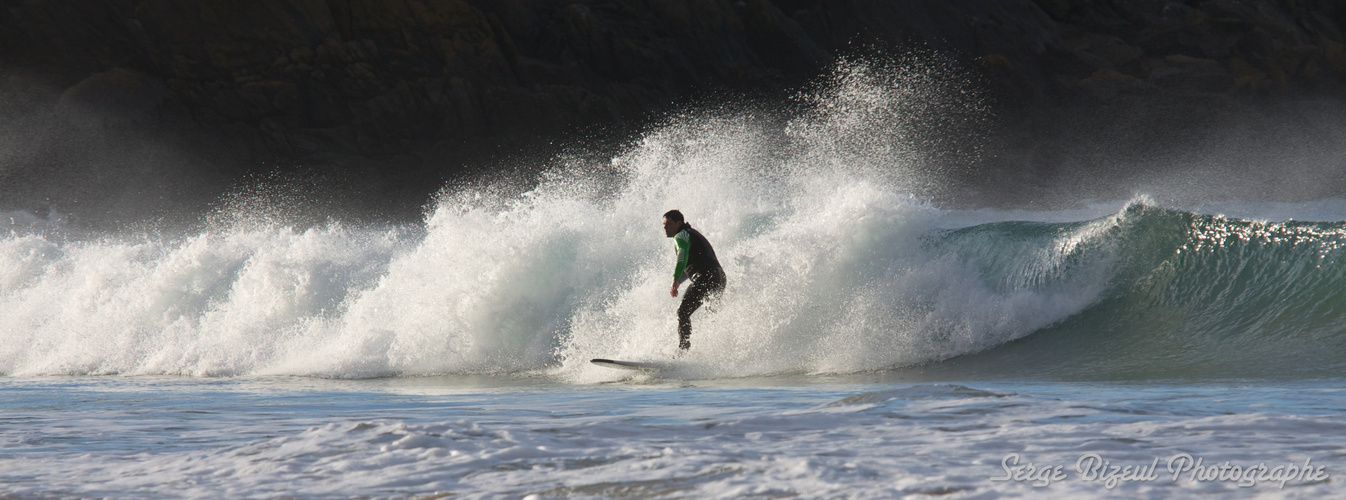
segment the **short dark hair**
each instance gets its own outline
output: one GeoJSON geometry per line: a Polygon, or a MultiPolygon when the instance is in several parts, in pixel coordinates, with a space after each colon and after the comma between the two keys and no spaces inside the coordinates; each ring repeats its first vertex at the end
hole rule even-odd
{"type": "Polygon", "coordinates": [[[665,218],[677,222],[684,222],[684,218],[682,213],[678,210],[674,209],[667,212],[662,216],[665,218]]]}

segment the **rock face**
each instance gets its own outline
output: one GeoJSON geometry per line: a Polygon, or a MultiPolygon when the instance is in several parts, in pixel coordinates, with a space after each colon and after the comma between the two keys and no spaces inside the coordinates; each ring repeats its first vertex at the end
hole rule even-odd
{"type": "Polygon", "coordinates": [[[1346,4],[1329,0],[958,0],[405,0],[272,0],[268,2],[132,0],[0,0],[0,71],[9,76],[35,74],[58,90],[60,105],[109,110],[116,120],[233,139],[251,159],[404,158],[405,165],[485,144],[505,144],[591,125],[637,126],[661,110],[716,89],[757,92],[791,87],[825,72],[836,56],[863,46],[895,47],[924,46],[948,55],[981,75],[1004,106],[1113,101],[1141,96],[1168,98],[1198,95],[1240,98],[1293,93],[1339,94],[1346,85],[1346,4]]]}
{"type": "Polygon", "coordinates": [[[103,124],[125,125],[154,120],[167,92],[160,80],[141,73],[122,68],[112,70],[90,76],[62,93],[57,104],[57,112],[66,116],[73,121],[91,119],[103,124]]]}
{"type": "Polygon", "coordinates": [[[795,76],[813,73],[830,58],[791,20],[766,1],[734,6],[724,1],[627,3],[609,2],[416,0],[407,2],[286,0],[248,3],[208,0],[200,2],[148,2],[140,1],[10,2],[4,24],[7,63],[53,71],[68,80],[127,67],[160,79],[172,95],[172,104],[187,122],[206,125],[241,123],[258,130],[272,150],[293,156],[332,151],[374,156],[399,152],[420,143],[449,139],[554,133],[579,124],[636,121],[682,97],[698,85],[757,86],[790,72],[795,76]]]}
{"type": "Polygon", "coordinates": [[[3,19],[6,64],[44,68],[72,81],[126,67],[161,80],[179,111],[198,124],[241,123],[258,130],[274,150],[295,156],[328,150],[374,155],[400,152],[418,142],[486,136],[550,134],[581,124],[637,121],[700,88],[750,89],[793,84],[819,73],[849,43],[924,44],[976,63],[1013,98],[1035,101],[1079,93],[1101,98],[1129,92],[1266,92],[1340,87],[1346,72],[1346,46],[1341,33],[1346,6],[1330,1],[1149,1],[979,0],[959,1],[656,0],[632,2],[539,0],[410,0],[402,3],[367,0],[277,0],[272,2],[91,0],[56,2],[9,0],[3,19]]]}

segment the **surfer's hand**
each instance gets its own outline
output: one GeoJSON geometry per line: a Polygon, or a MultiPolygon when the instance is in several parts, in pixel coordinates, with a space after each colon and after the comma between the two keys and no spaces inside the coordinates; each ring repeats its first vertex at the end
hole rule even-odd
{"type": "Polygon", "coordinates": [[[676,298],[678,295],[678,283],[674,282],[670,289],[670,293],[671,297],[676,298]]]}

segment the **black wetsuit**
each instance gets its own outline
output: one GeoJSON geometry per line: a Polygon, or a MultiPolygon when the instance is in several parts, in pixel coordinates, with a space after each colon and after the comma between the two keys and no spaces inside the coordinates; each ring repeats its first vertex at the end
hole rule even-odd
{"type": "Polygon", "coordinates": [[[705,301],[718,295],[725,289],[726,277],[717,259],[712,246],[703,235],[684,222],[673,238],[678,257],[674,275],[675,282],[679,284],[690,277],[692,283],[686,291],[678,311],[679,329],[679,349],[690,349],[691,322],[690,317],[705,301]]]}

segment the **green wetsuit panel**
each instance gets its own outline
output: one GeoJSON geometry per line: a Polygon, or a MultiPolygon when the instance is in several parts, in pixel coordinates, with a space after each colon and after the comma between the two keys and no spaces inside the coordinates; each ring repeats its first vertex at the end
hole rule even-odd
{"type": "Polygon", "coordinates": [[[673,238],[677,257],[674,275],[675,282],[680,283],[686,280],[685,273],[689,261],[690,251],[690,237],[686,229],[679,231],[673,238]]]}

